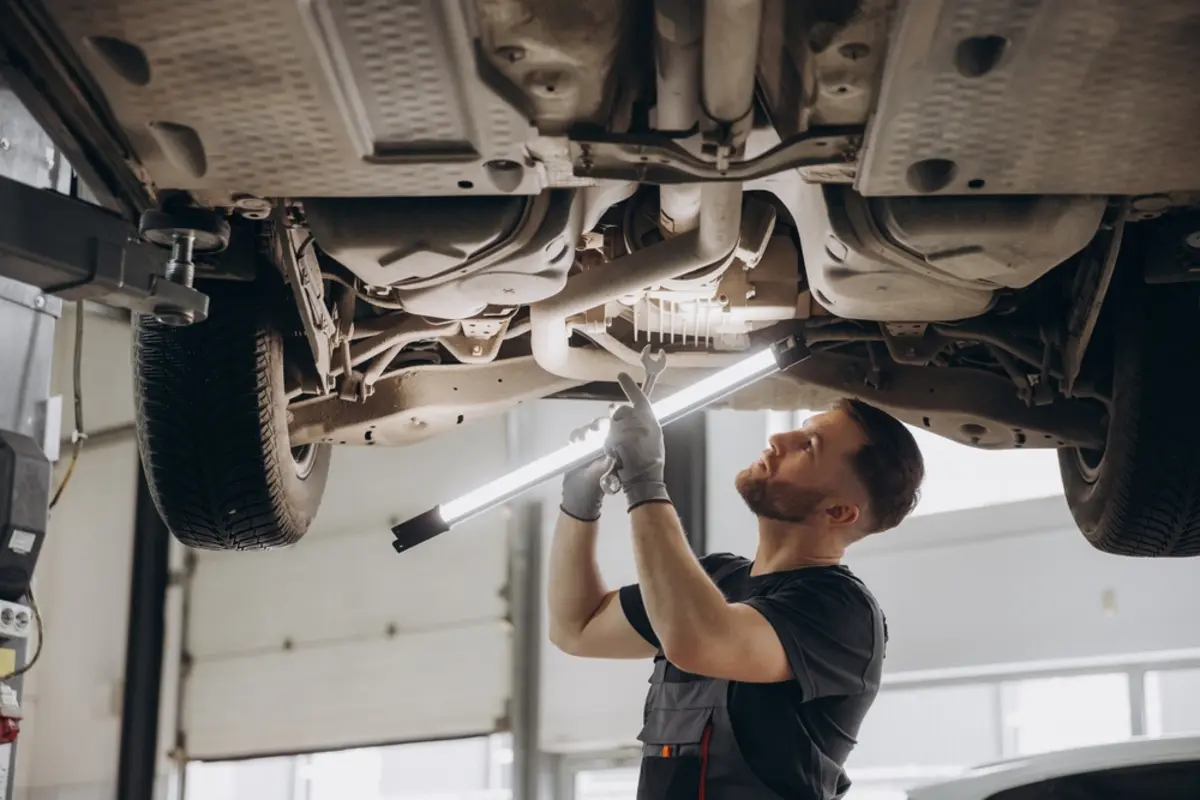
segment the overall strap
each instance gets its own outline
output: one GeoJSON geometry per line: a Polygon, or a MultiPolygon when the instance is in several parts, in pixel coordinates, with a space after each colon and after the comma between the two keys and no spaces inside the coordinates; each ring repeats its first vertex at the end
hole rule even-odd
{"type": "Polygon", "coordinates": [[[738,559],[732,559],[723,564],[712,573],[710,578],[714,584],[718,584],[726,577],[745,565],[738,559]]]}

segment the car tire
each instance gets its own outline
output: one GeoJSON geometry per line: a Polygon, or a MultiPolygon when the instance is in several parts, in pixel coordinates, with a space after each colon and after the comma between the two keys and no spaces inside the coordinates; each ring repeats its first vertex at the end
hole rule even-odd
{"type": "Polygon", "coordinates": [[[211,550],[266,549],[294,544],[305,534],[318,509],[329,472],[331,446],[325,443],[291,449],[287,426],[287,401],[284,389],[284,342],[281,321],[289,318],[290,298],[278,277],[253,282],[211,281],[200,288],[210,296],[209,319],[191,326],[171,328],[146,316],[134,315],[134,357],[136,422],[142,461],[151,495],[166,525],[181,542],[192,547],[211,550]]]}
{"type": "Polygon", "coordinates": [[[1143,282],[1140,269],[1131,263],[1119,264],[1111,294],[1112,340],[1103,347],[1111,353],[1113,397],[1104,452],[1065,448],[1058,453],[1066,499],[1076,523],[1088,541],[1099,550],[1119,555],[1152,557],[1200,555],[1200,431],[1196,411],[1200,374],[1189,361],[1200,346],[1200,297],[1193,283],[1150,287],[1143,282]]]}

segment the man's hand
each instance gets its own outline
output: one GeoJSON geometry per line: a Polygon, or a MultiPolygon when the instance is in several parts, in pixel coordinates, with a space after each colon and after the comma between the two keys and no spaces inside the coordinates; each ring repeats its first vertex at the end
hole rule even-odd
{"type": "Polygon", "coordinates": [[[665,451],[661,427],[654,415],[651,403],[632,377],[626,373],[620,373],[617,379],[631,404],[616,409],[606,441],[606,452],[618,460],[617,474],[627,498],[629,510],[650,501],[669,501],[664,481],[665,451]]]}
{"type": "MultiPolygon", "coordinates": [[[[601,514],[604,493],[600,485],[600,479],[608,467],[608,459],[599,456],[596,460],[578,467],[566,473],[563,480],[561,510],[570,516],[580,521],[589,522],[597,520],[601,514]]],[[[570,442],[578,441],[588,434],[599,430],[601,418],[572,432],[570,442]]]]}

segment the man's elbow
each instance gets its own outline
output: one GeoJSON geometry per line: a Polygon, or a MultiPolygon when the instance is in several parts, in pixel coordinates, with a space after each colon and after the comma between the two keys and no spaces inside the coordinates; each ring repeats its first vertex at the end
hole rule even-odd
{"type": "Polygon", "coordinates": [[[697,674],[704,674],[704,661],[707,650],[703,643],[693,636],[670,636],[662,639],[661,644],[664,656],[671,664],[682,671],[697,674]]]}
{"type": "Polygon", "coordinates": [[[582,635],[580,631],[572,631],[558,627],[552,626],[549,632],[549,640],[557,649],[569,655],[575,656],[580,654],[582,635]]]}

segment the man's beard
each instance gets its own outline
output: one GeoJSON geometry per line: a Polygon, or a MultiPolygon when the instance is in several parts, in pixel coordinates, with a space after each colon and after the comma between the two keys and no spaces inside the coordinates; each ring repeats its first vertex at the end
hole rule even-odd
{"type": "Polygon", "coordinates": [[[817,490],[800,488],[773,481],[766,477],[753,476],[751,469],[740,472],[735,482],[735,487],[751,512],[760,517],[787,523],[802,523],[809,520],[825,497],[824,493],[817,490]]]}

